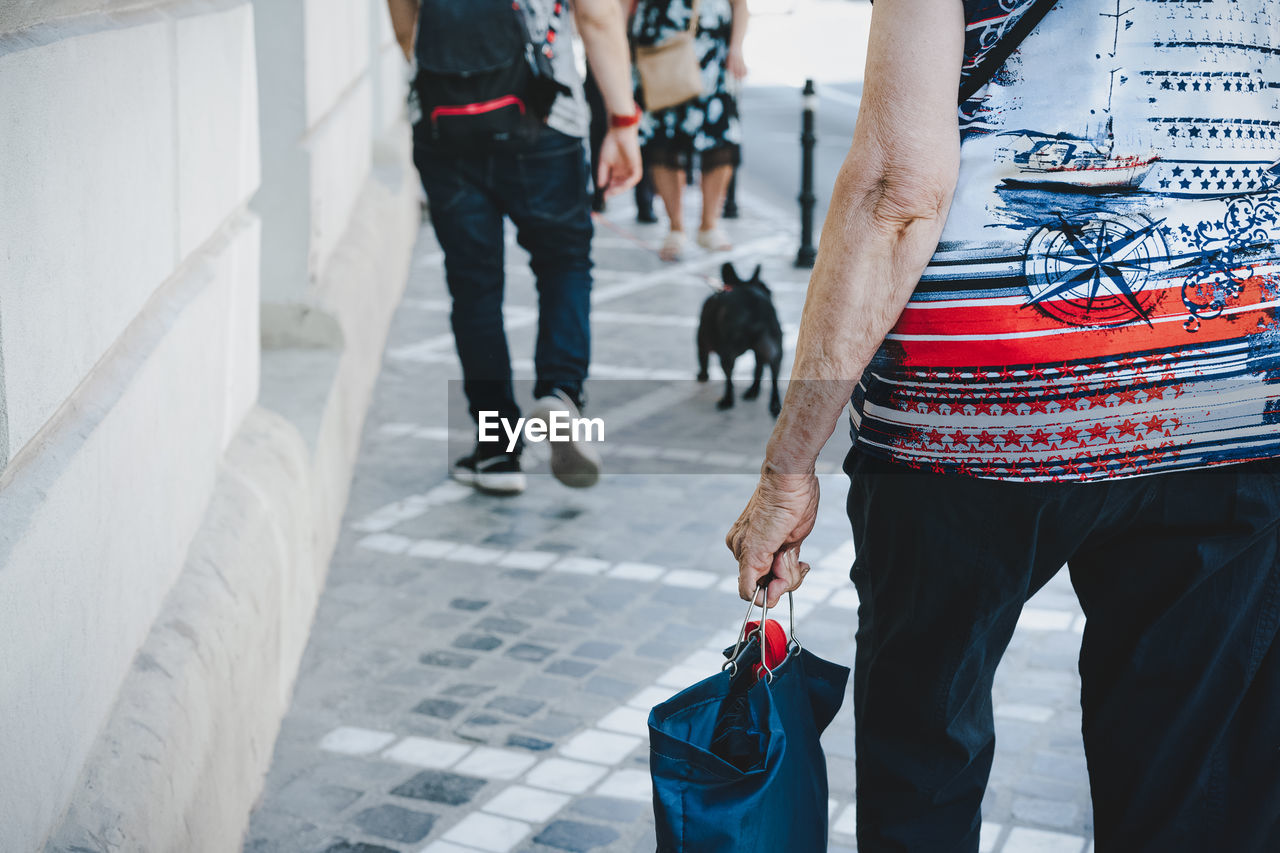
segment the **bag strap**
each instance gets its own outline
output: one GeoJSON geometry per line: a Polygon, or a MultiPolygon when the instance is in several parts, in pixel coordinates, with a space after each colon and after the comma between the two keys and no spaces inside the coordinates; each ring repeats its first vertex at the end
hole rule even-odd
{"type": "Polygon", "coordinates": [[[541,40],[536,40],[529,24],[528,14],[522,5],[521,0],[514,0],[512,8],[526,37],[527,43],[547,57],[551,58],[557,38],[565,0],[552,0],[552,10],[549,17],[546,30],[541,40]]]}
{"type": "Polygon", "coordinates": [[[1013,25],[1009,33],[1004,36],[995,47],[983,56],[979,66],[971,76],[962,82],[959,91],[958,103],[962,104],[989,82],[1012,53],[1059,0],[1036,0],[1033,6],[1024,13],[1013,25]]]}

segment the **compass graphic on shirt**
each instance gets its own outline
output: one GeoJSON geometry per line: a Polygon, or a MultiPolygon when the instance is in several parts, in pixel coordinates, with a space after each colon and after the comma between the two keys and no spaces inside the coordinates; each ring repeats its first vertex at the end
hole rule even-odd
{"type": "Polygon", "coordinates": [[[1062,216],[1041,226],[1027,243],[1024,270],[1029,298],[1023,307],[1032,306],[1059,320],[1072,325],[1091,327],[1120,326],[1140,321],[1150,325],[1150,312],[1159,295],[1151,269],[1168,263],[1169,251],[1159,228],[1163,221],[1154,222],[1142,215],[1096,212],[1070,218],[1062,216]]]}

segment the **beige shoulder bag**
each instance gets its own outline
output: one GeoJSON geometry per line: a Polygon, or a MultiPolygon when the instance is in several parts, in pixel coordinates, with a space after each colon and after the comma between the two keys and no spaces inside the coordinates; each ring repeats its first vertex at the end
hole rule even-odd
{"type": "Polygon", "coordinates": [[[690,25],[688,29],[652,46],[637,46],[635,50],[635,63],[639,76],[646,110],[652,112],[681,104],[703,95],[702,73],[695,45],[695,36],[699,20],[699,0],[693,0],[690,25]]]}

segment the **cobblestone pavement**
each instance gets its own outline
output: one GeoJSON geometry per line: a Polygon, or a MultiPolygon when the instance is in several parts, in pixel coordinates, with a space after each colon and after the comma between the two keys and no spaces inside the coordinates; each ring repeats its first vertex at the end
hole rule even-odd
{"type": "MultiPolygon", "coordinates": [[[[446,414],[461,407],[440,255],[429,228],[422,231],[406,298],[398,313],[365,433],[350,504],[294,695],[244,850],[253,853],[653,851],[646,733],[650,706],[716,670],[744,612],[723,535],[749,496],[771,421],[762,398],[718,413],[719,376],[708,385],[693,384],[696,313],[724,257],[694,251],[679,265],[662,265],[655,256],[662,226],[637,226],[629,203],[615,203],[597,226],[590,415],[605,418],[607,474],[595,489],[575,492],[553,481],[536,458],[527,493],[515,498],[484,497],[446,479],[450,453],[463,445],[446,414]]],[[[998,746],[983,828],[982,851],[1083,853],[1091,833],[1075,666],[1083,620],[1063,574],[1029,603],[996,682],[998,746]]],[[[838,434],[822,459],[824,503],[805,555],[816,567],[796,597],[799,638],[816,654],[850,664],[858,599],[846,575],[852,558],[839,464],[849,439],[838,434]]],[[[807,277],[789,264],[797,247],[789,216],[743,198],[743,218],[729,224],[740,269],[762,262],[791,346],[807,277]]],[[[831,787],[831,851],[854,849],[852,700],[848,698],[824,739],[831,787]]],[[[524,253],[511,244],[508,249],[508,330],[519,373],[528,377],[536,322],[535,299],[524,253]]]]}

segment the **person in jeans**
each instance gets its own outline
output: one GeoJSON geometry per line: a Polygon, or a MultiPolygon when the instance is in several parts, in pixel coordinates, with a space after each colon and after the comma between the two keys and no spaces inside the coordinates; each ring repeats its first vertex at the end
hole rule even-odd
{"type": "MultiPolygon", "coordinates": [[[[519,416],[502,313],[504,282],[504,219],[515,223],[518,243],[530,253],[539,301],[533,417],[546,418],[557,409],[576,417],[584,402],[583,385],[589,366],[592,221],[584,145],[589,113],[570,49],[557,49],[552,61],[556,81],[566,88],[553,102],[546,124],[533,142],[516,149],[457,154],[432,148],[425,121],[414,125],[414,159],[426,193],[432,224],[443,251],[447,283],[452,300],[451,320],[471,415],[493,410],[513,424],[519,416]]],[[[612,120],[602,144],[596,182],[610,194],[629,188],[639,179],[641,169],[637,132],[640,112],[631,95],[629,59],[623,16],[618,0],[571,0],[572,19],[559,19],[563,7],[558,0],[523,0],[532,40],[542,44],[549,27],[558,27],[554,39],[567,46],[574,22],[612,120]]],[[[454,463],[453,477],[488,493],[513,494],[525,490],[519,447],[508,454],[505,442],[477,443],[474,452],[454,463]]],[[[586,444],[553,443],[551,471],[569,486],[589,486],[599,478],[599,456],[586,444]]]]}
{"type": "Polygon", "coordinates": [[[978,851],[982,801],[994,753],[992,679],[1026,601],[1066,564],[1086,619],[1080,653],[1082,723],[1097,853],[1280,851],[1280,271],[1280,131],[1273,83],[1280,75],[1275,9],[1264,0],[1214,4],[1077,0],[1053,4],[1009,60],[1000,43],[1041,0],[876,0],[862,98],[852,145],[836,183],[805,305],[790,386],[754,494],[725,540],[739,562],[741,596],[777,598],[800,584],[809,567],[799,556],[819,504],[815,460],[847,404],[852,409],[847,508],[857,553],[851,574],[859,595],[854,682],[858,851],[978,851]],[[970,94],[963,83],[994,72],[970,94]]]}

